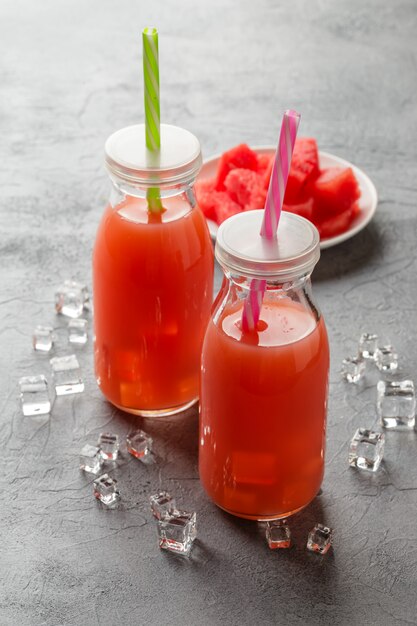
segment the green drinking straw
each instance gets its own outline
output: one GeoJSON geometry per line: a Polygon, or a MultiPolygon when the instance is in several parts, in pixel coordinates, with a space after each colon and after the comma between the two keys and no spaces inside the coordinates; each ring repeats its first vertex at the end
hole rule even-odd
{"type": "MultiPolygon", "coordinates": [[[[158,34],[157,28],[147,27],[142,31],[143,51],[144,100],[145,112],[145,123],[146,145],[148,152],[148,165],[153,166],[157,165],[159,161],[160,141],[160,112],[159,89],[158,34]]],[[[157,187],[147,189],[147,193],[148,207],[151,212],[161,212],[163,208],[160,196],[160,189],[157,187]]]]}

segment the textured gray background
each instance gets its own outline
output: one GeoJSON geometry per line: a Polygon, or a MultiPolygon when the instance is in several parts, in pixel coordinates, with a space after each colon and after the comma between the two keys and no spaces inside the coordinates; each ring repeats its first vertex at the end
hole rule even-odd
{"type": "MultiPolygon", "coordinates": [[[[2,0],[0,7],[0,199],[1,205],[0,410],[0,621],[2,625],[225,624],[416,624],[417,544],[417,435],[388,433],[385,464],[376,476],[359,474],[347,467],[347,443],[356,426],[375,424],[375,374],[359,388],[351,388],[339,379],[340,359],[353,351],[360,331],[376,331],[397,345],[405,372],[416,377],[416,152],[416,50],[417,5],[415,0],[282,0],[150,1],[72,0],[2,0]],[[53,314],[53,288],[68,276],[89,281],[92,243],[109,188],[102,161],[104,139],[115,129],[142,120],[141,51],[139,32],[148,23],[159,26],[163,119],[195,131],[207,156],[244,140],[254,144],[276,143],[281,111],[290,106],[302,111],[301,133],[318,137],[320,148],[356,162],[376,183],[380,200],[376,218],[364,232],[339,247],[324,252],[314,276],[315,292],[328,323],[332,354],[327,460],[323,494],[293,522],[296,547],[284,553],[269,552],[259,526],[225,515],[207,500],[197,478],[197,411],[175,420],[144,426],[154,436],[159,465],[146,467],[126,456],[114,474],[120,482],[124,502],[118,511],[105,511],[91,496],[91,479],[77,471],[77,451],[105,428],[125,435],[136,420],[113,409],[101,396],[93,379],[91,345],[79,352],[86,382],[85,394],[57,400],[50,420],[23,419],[19,409],[17,379],[24,374],[48,372],[48,358],[32,354],[31,333],[35,323],[65,324],[53,314]],[[161,485],[172,491],[184,507],[198,512],[199,539],[189,562],[159,551],[146,497],[161,485]],[[320,519],[336,529],[334,552],[323,559],[305,552],[306,531],[320,519]]],[[[65,334],[61,331],[57,354],[65,353],[65,334]]]]}

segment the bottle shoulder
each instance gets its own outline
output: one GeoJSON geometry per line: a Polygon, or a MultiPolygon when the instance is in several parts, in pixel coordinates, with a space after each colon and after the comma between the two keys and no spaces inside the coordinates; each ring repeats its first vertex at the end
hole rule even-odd
{"type": "Polygon", "coordinates": [[[266,294],[262,303],[258,324],[254,333],[244,333],[242,329],[243,299],[233,299],[233,295],[224,291],[226,287],[222,286],[223,299],[218,296],[216,309],[213,313],[212,322],[218,332],[231,340],[243,343],[252,343],[260,347],[276,347],[289,345],[307,339],[311,335],[323,334],[323,341],[327,342],[327,336],[324,321],[318,309],[308,301],[295,301],[289,297],[272,297],[266,294]]]}

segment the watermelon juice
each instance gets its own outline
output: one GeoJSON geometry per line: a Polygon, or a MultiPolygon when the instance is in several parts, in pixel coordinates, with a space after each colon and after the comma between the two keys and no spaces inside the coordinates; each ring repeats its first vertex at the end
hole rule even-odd
{"type": "Polygon", "coordinates": [[[285,517],[307,505],[317,494],[323,477],[324,463],[327,378],[329,355],[326,331],[322,320],[317,321],[298,304],[286,299],[280,302],[263,307],[256,337],[245,337],[240,330],[242,306],[225,308],[217,324],[210,322],[205,339],[203,363],[203,381],[201,393],[200,460],[200,476],[207,492],[217,505],[235,515],[255,519],[285,517]]]}
{"type": "Polygon", "coordinates": [[[284,211],[281,215],[277,238],[266,241],[259,234],[263,213],[254,209],[229,218],[219,227],[214,254],[224,270],[225,278],[206,332],[203,346],[200,397],[200,476],[207,493],[219,507],[237,516],[257,520],[285,518],[306,506],[317,494],[323,477],[329,364],[329,347],[323,318],[314,302],[311,287],[311,273],[320,256],[319,235],[313,224],[299,216],[284,211]],[[246,319],[255,295],[260,308],[253,324],[242,326],[243,309],[246,319]],[[266,288],[256,295],[259,281],[266,288]]]}
{"type": "Polygon", "coordinates": [[[198,398],[198,385],[201,348],[205,329],[209,318],[212,300],[213,251],[205,219],[198,207],[191,207],[182,194],[164,199],[164,210],[160,213],[149,213],[147,199],[129,196],[114,206],[107,207],[97,234],[93,262],[94,288],[95,360],[96,377],[103,394],[116,406],[130,412],[144,414],[156,412],[167,414],[192,403],[198,398]]]}

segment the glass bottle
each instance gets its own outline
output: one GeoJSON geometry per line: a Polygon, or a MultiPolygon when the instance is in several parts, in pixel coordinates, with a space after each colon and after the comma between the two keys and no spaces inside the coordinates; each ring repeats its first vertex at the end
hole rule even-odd
{"type": "Polygon", "coordinates": [[[196,204],[193,184],[201,166],[201,153],[199,141],[190,132],[175,126],[161,125],[161,149],[157,159],[145,149],[145,125],[135,125],[121,130],[110,136],[105,145],[106,166],[112,182],[111,196],[98,229],[93,255],[94,341],[95,369],[98,385],[108,400],[123,411],[148,416],[169,415],[185,409],[198,400],[198,383],[202,341],[211,310],[213,275],[213,249],[205,218],[196,204]]]}
{"type": "Polygon", "coordinates": [[[259,520],[285,518],[306,506],[318,493],[323,478],[328,384],[329,358],[328,340],[323,318],[313,300],[310,275],[319,258],[319,236],[315,227],[304,218],[284,212],[281,217],[277,241],[266,241],[255,234],[260,232],[263,211],[248,211],[230,218],[219,227],[215,254],[225,273],[225,281],[207,329],[203,345],[200,402],[200,435],[199,464],[202,483],[211,499],[221,508],[240,517],[259,520]],[[241,320],[244,301],[248,295],[251,279],[264,279],[266,284],[259,320],[254,331],[242,332],[241,320]]]}

